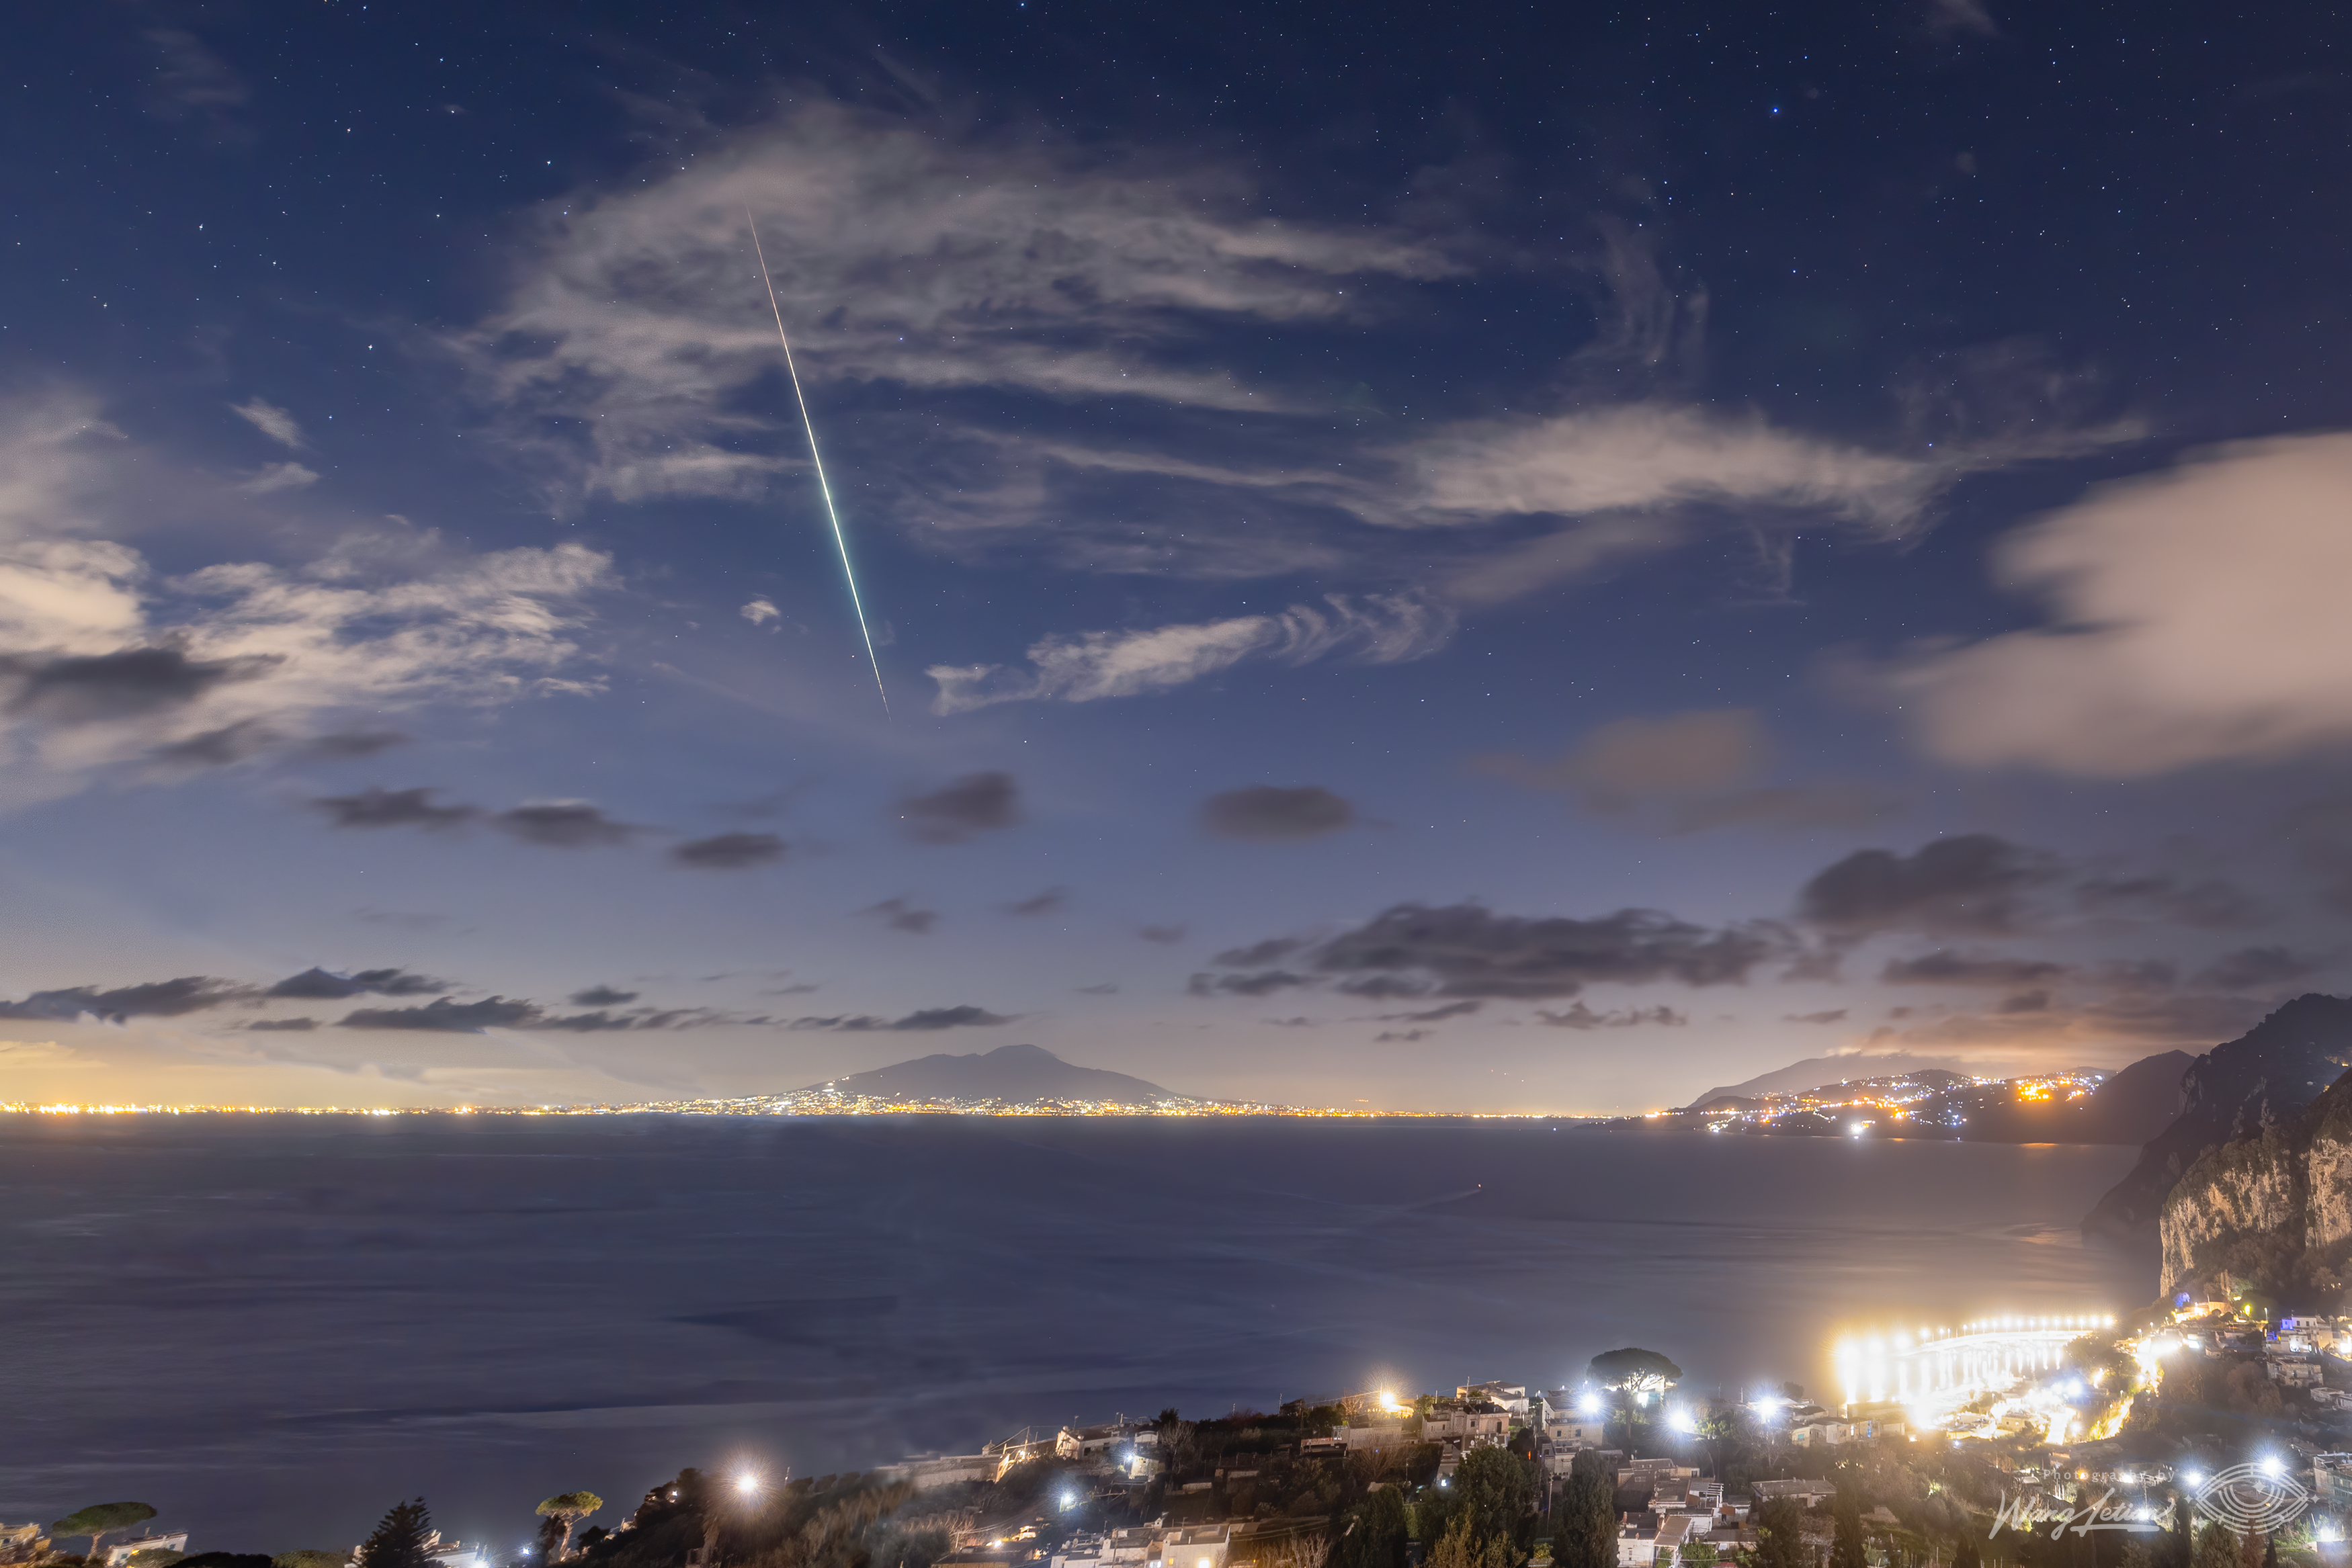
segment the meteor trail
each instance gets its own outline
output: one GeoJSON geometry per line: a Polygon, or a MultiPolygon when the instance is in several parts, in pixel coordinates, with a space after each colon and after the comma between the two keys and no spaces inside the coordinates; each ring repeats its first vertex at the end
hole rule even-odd
{"type": "Polygon", "coordinates": [[[801,386],[753,216],[747,206],[746,214],[790,376],[811,449],[812,458],[871,666],[887,718],[889,706],[842,528],[825,475],[806,401],[801,386]]]}

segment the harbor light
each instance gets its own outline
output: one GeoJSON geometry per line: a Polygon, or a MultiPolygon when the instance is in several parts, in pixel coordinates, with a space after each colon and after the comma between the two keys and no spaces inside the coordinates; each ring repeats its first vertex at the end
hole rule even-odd
{"type": "Polygon", "coordinates": [[[748,1497],[758,1492],[761,1486],[760,1479],[756,1474],[747,1471],[739,1475],[736,1479],[736,1488],[739,1493],[748,1497]]]}

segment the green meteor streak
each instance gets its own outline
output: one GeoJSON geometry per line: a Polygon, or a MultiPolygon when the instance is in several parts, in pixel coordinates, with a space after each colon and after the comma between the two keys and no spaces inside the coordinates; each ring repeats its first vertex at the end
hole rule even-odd
{"type": "Polygon", "coordinates": [[[889,706],[842,528],[827,480],[805,397],[803,392],[754,219],[747,206],[747,218],[786,362],[812,454],[812,458],[865,644],[887,717],[889,706]]]}

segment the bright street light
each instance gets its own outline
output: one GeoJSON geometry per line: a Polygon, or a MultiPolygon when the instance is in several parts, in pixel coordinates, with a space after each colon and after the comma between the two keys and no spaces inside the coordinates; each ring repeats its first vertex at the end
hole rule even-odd
{"type": "Polygon", "coordinates": [[[761,1483],[757,1475],[751,1472],[745,1472],[739,1475],[735,1482],[738,1492],[748,1497],[760,1490],[761,1483]]]}

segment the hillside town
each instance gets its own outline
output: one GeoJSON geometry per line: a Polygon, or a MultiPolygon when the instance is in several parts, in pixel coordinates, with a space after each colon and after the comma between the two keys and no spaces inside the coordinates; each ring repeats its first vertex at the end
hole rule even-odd
{"type": "Polygon", "coordinates": [[[541,1502],[537,1537],[487,1544],[442,1540],[422,1500],[399,1505],[369,1539],[346,1549],[198,1552],[144,1503],[96,1504],[51,1523],[0,1527],[0,1563],[87,1568],[1918,1568],[1991,1560],[2052,1568],[2069,1528],[2195,1550],[2198,1568],[2225,1568],[2258,1548],[2263,1562],[2339,1565],[2352,1525],[2352,1318],[2270,1318],[2259,1301],[2226,1296],[2150,1311],[2122,1325],[2104,1314],[2013,1316],[1844,1337],[1832,1350],[1842,1386],[1812,1398],[1801,1385],[1699,1391],[1664,1354],[1631,1346],[1594,1357],[1582,1384],[1554,1389],[1494,1380],[1427,1394],[1381,1388],[1287,1400],[1277,1408],[1187,1421],[1176,1411],[1014,1433],[969,1453],[927,1453],[868,1470],[803,1478],[691,1468],[649,1489],[626,1518],[574,1530],[605,1504],[584,1490],[541,1502]]]}

